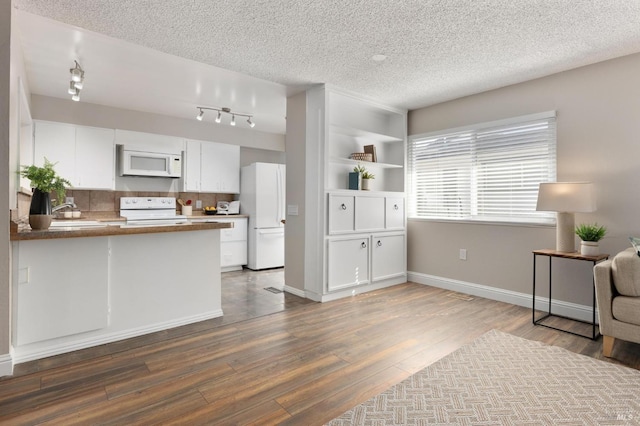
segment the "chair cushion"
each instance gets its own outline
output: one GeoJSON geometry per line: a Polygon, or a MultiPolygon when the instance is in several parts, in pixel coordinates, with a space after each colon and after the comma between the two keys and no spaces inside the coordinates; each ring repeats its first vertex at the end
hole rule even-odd
{"type": "Polygon", "coordinates": [[[640,257],[632,247],[617,254],[612,261],[612,275],[614,284],[617,291],[620,295],[634,297],[640,296],[640,257]]]}
{"type": "Polygon", "coordinates": [[[612,313],[614,318],[622,322],[640,325],[640,298],[634,297],[618,296],[613,299],[612,306],[612,313]]]}

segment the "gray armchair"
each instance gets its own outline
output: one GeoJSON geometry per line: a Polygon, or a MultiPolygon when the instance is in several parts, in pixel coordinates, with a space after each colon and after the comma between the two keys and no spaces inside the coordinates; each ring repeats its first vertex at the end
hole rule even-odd
{"type": "Polygon", "coordinates": [[[640,343],[640,257],[632,247],[619,253],[612,259],[597,264],[594,268],[594,275],[599,317],[600,331],[603,336],[603,355],[610,358],[616,338],[631,342],[640,343]]]}

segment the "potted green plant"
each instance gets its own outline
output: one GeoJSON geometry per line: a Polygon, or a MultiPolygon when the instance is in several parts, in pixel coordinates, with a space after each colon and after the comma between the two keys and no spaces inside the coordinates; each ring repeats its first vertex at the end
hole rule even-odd
{"type": "Polygon", "coordinates": [[[575,232],[581,240],[581,254],[593,256],[599,254],[599,241],[605,236],[607,229],[595,223],[593,224],[580,224],[575,228],[575,232]]]}
{"type": "Polygon", "coordinates": [[[44,166],[40,167],[35,165],[23,166],[20,175],[30,180],[33,193],[30,206],[29,217],[29,222],[32,229],[47,229],[50,225],[52,217],[52,206],[50,193],[55,190],[58,204],[64,202],[66,188],[71,186],[70,182],[57,174],[54,169],[55,164],[44,158],[44,166]]]}
{"type": "Polygon", "coordinates": [[[364,166],[360,164],[358,164],[358,165],[354,167],[354,172],[358,173],[360,174],[361,182],[361,189],[364,190],[369,190],[370,188],[370,180],[374,179],[376,177],[372,173],[368,172],[364,166]]]}

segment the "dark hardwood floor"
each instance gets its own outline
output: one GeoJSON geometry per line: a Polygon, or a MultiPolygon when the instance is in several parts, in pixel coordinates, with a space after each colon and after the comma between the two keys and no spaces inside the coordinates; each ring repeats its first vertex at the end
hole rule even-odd
{"type": "MultiPolygon", "coordinates": [[[[0,379],[0,424],[272,424],[319,425],[398,382],[491,329],[496,329],[529,339],[559,346],[601,360],[601,340],[595,341],[531,324],[531,311],[525,308],[412,283],[322,304],[312,302],[284,293],[270,293],[265,287],[282,288],[282,269],[263,273],[247,271],[223,274],[223,317],[123,341],[18,365],[15,377],[0,379]]],[[[604,360],[640,368],[640,345],[616,341],[612,359],[604,360]]]]}

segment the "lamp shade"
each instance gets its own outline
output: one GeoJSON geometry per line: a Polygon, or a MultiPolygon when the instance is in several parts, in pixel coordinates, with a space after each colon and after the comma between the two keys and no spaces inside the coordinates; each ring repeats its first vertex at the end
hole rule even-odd
{"type": "Polygon", "coordinates": [[[570,212],[592,212],[596,210],[596,206],[592,183],[588,182],[554,182],[552,183],[541,183],[539,189],[536,210],[541,211],[570,212]]]}

